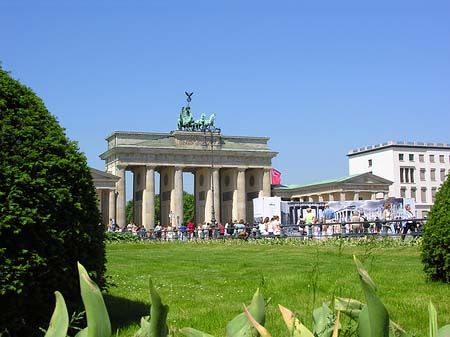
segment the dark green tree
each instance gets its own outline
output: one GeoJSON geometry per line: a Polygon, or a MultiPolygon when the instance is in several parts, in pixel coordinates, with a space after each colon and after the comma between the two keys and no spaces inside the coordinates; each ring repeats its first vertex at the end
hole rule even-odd
{"type": "Polygon", "coordinates": [[[79,150],[76,143],[69,140],[55,118],[48,111],[41,100],[31,90],[14,79],[0,67],[0,256],[0,333],[7,331],[12,336],[33,336],[42,334],[37,327],[47,327],[55,303],[54,291],[59,290],[65,298],[70,310],[74,310],[80,302],[77,268],[77,261],[81,262],[100,286],[104,285],[105,260],[104,241],[104,227],[100,224],[100,216],[97,206],[97,197],[85,156],[79,150]]]}
{"type": "Polygon", "coordinates": [[[424,265],[424,271],[429,279],[437,281],[450,282],[450,194],[450,175],[449,175],[436,194],[435,202],[431,209],[426,223],[423,228],[422,261],[424,265]]]}
{"type": "Polygon", "coordinates": [[[160,206],[160,196],[161,195],[157,194],[155,196],[155,225],[161,221],[160,206]]]}
{"type": "Polygon", "coordinates": [[[127,224],[132,222],[133,220],[134,222],[134,204],[133,200],[128,200],[127,204],[126,205],[126,218],[127,224]]]}
{"type": "Polygon", "coordinates": [[[194,211],[195,213],[194,206],[194,197],[193,195],[186,192],[184,192],[184,224],[186,224],[190,221],[194,221],[194,211]]]}

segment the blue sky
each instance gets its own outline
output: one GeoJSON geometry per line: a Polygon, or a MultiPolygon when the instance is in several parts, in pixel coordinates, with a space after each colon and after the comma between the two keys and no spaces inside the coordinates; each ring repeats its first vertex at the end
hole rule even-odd
{"type": "Polygon", "coordinates": [[[56,1],[25,1],[1,0],[0,5],[0,60],[4,69],[10,71],[12,76],[33,89],[66,130],[68,137],[78,142],[91,167],[105,169],[99,155],[106,150],[105,137],[116,131],[169,132],[176,129],[176,122],[180,109],[185,103],[185,91],[194,91],[191,107],[195,118],[199,118],[201,113],[216,114],[216,125],[227,135],[270,136],[269,147],[280,154],[273,160],[273,166],[282,172],[282,184],[299,184],[348,175],[347,151],[359,147],[394,140],[450,143],[450,1],[253,1],[56,1]]]}

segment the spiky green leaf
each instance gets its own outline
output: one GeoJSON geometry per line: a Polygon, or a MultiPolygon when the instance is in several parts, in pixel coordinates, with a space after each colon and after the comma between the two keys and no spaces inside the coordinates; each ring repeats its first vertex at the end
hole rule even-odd
{"type": "Polygon", "coordinates": [[[437,332],[438,330],[437,313],[435,308],[431,301],[430,301],[428,306],[429,318],[429,337],[436,337],[437,332]]]}
{"type": "Polygon", "coordinates": [[[436,337],[450,337],[450,325],[446,325],[446,326],[440,328],[437,332],[436,337]]]}
{"type": "Polygon", "coordinates": [[[358,259],[354,255],[354,259],[366,300],[367,304],[362,310],[359,316],[359,320],[357,332],[359,337],[389,337],[389,315],[385,307],[376,293],[376,288],[375,284],[371,279],[369,275],[358,259]]]}
{"type": "Polygon", "coordinates": [[[81,294],[84,305],[85,306],[87,322],[87,327],[76,335],[78,337],[111,337],[111,326],[109,316],[100,290],[96,283],[92,281],[84,267],[78,262],[78,267],[80,283],[81,294]]]}
{"type": "Polygon", "coordinates": [[[288,309],[280,305],[279,304],[279,308],[282,314],[282,316],[287,327],[289,331],[289,336],[296,337],[314,337],[313,333],[301,323],[299,319],[288,309]]]}
{"type": "Polygon", "coordinates": [[[324,302],[321,307],[317,308],[313,311],[313,332],[314,336],[319,337],[331,337],[335,324],[335,320],[334,315],[331,309],[329,308],[328,303],[324,302]]]}
{"type": "Polygon", "coordinates": [[[67,333],[69,325],[69,318],[67,309],[64,298],[60,292],[56,290],[55,295],[56,299],[56,303],[54,311],[50,321],[49,327],[44,337],[65,337],[67,333]]]}
{"type": "Polygon", "coordinates": [[[188,337],[215,337],[213,336],[198,330],[192,328],[186,327],[181,329],[180,328],[179,332],[188,337]]]}
{"type": "Polygon", "coordinates": [[[149,284],[151,304],[150,309],[150,315],[142,318],[141,321],[141,327],[135,335],[135,337],[165,337],[168,335],[167,316],[169,308],[168,306],[163,304],[161,298],[158,293],[153,284],[150,278],[149,284]]]}
{"type": "MultiPolygon", "coordinates": [[[[227,324],[226,329],[226,337],[246,337],[251,336],[257,334],[252,324],[249,320],[244,312],[234,318],[227,324]]],[[[264,325],[265,321],[265,304],[264,299],[262,295],[258,289],[257,289],[248,308],[251,315],[259,324],[264,325]]]]}

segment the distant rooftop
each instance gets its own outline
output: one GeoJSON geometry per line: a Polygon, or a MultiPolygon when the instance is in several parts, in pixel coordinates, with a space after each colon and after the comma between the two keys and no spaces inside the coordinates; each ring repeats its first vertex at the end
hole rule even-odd
{"type": "Polygon", "coordinates": [[[387,141],[389,142],[373,145],[351,150],[347,155],[348,156],[374,150],[391,147],[410,147],[427,148],[446,149],[450,149],[450,144],[444,143],[434,143],[418,142],[396,141],[387,141]]]}
{"type": "Polygon", "coordinates": [[[303,184],[299,185],[295,184],[287,185],[274,185],[274,189],[281,189],[279,190],[286,189],[294,189],[306,187],[311,186],[326,184],[332,183],[343,182],[350,179],[363,174],[359,173],[360,174],[355,174],[347,176],[319,181],[311,183],[303,184]]]}

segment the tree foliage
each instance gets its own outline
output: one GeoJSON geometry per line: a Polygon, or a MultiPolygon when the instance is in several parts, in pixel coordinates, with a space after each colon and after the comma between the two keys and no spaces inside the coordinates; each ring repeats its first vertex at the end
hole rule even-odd
{"type": "Polygon", "coordinates": [[[184,192],[184,220],[183,218],[184,224],[186,224],[190,221],[194,221],[195,208],[194,205],[194,198],[193,194],[190,194],[186,192],[184,192]]]}
{"type": "Polygon", "coordinates": [[[60,290],[72,310],[80,303],[78,282],[74,276],[77,272],[77,261],[81,262],[100,286],[104,285],[105,258],[104,249],[104,227],[99,225],[100,216],[97,206],[97,197],[85,156],[79,150],[76,143],[69,141],[54,116],[50,114],[42,102],[31,90],[14,79],[0,67],[0,264],[0,290],[1,300],[0,327],[13,336],[34,336],[40,326],[45,326],[54,302],[54,290],[60,290]]]}
{"type": "Polygon", "coordinates": [[[134,204],[133,200],[128,200],[126,204],[126,218],[127,224],[128,224],[134,221],[134,204]]]}
{"type": "Polygon", "coordinates": [[[423,228],[422,261],[424,265],[424,271],[429,279],[439,281],[450,282],[450,198],[450,174],[436,194],[435,202],[431,209],[426,223],[423,228]]]}

